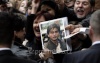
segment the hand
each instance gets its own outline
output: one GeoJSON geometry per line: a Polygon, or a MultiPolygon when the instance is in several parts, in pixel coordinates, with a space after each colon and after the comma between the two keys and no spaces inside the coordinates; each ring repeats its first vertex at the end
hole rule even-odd
{"type": "Polygon", "coordinates": [[[77,28],[73,30],[74,31],[70,33],[72,34],[76,33],[80,31],[80,28],[77,28]]]}
{"type": "MultiPolygon", "coordinates": [[[[87,36],[85,33],[80,33],[76,35],[81,39],[84,40],[87,36]]],[[[80,32],[80,28],[76,28],[76,30],[75,28],[73,32],[70,33],[73,34],[79,32],[80,32]]]]}
{"type": "Polygon", "coordinates": [[[53,56],[52,51],[45,49],[46,50],[42,50],[44,51],[42,52],[44,56],[42,59],[47,60],[49,58],[53,58],[53,56]]]}
{"type": "Polygon", "coordinates": [[[71,24],[67,25],[65,28],[65,30],[69,30],[71,32],[75,29],[75,25],[71,24]]]}
{"type": "Polygon", "coordinates": [[[40,2],[40,0],[32,0],[32,12],[30,13],[35,14],[39,6],[40,2]]]}

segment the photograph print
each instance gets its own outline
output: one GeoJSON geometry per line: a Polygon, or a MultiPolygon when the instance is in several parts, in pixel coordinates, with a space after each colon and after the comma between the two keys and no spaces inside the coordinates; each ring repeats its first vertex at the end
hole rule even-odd
{"type": "MultiPolygon", "coordinates": [[[[41,35],[42,48],[44,49],[51,50],[53,54],[60,53],[68,50],[67,49],[66,43],[64,39],[65,35],[66,35],[65,26],[65,21],[67,21],[67,19],[65,16],[64,18],[60,18],[56,19],[43,22],[42,22],[39,24],[41,35]]],[[[68,35],[68,32],[67,33],[68,35]]]]}

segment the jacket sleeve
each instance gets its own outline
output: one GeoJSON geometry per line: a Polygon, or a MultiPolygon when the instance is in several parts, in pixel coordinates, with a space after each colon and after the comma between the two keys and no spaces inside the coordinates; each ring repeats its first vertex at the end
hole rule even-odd
{"type": "Polygon", "coordinates": [[[83,21],[79,23],[84,27],[89,27],[90,23],[89,25],[90,19],[90,17],[87,18],[83,20],[81,20],[83,21]]]}

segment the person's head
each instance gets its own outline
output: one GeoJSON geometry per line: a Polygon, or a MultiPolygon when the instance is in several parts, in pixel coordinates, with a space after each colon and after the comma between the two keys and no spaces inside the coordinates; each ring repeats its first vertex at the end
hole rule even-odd
{"type": "Polygon", "coordinates": [[[37,13],[35,19],[33,23],[33,30],[36,37],[41,37],[40,34],[39,23],[45,21],[51,20],[55,17],[53,16],[49,13],[47,12],[41,11],[37,13]]]}
{"type": "Polygon", "coordinates": [[[6,12],[0,12],[0,46],[3,47],[11,47],[13,36],[14,32],[13,34],[13,19],[10,14],[9,14],[6,12]]]}
{"type": "Polygon", "coordinates": [[[22,42],[24,40],[26,32],[25,31],[25,18],[20,16],[21,15],[17,15],[13,16],[17,18],[15,18],[14,27],[14,34],[15,38],[19,38],[22,42]]]}
{"type": "Polygon", "coordinates": [[[16,0],[9,0],[8,4],[7,2],[7,6],[10,5],[8,6],[12,7],[16,8],[16,0]]]}
{"type": "Polygon", "coordinates": [[[13,4],[11,2],[7,2],[7,7],[13,7],[13,4]]]}
{"type": "Polygon", "coordinates": [[[62,12],[64,8],[65,4],[65,1],[63,0],[54,0],[57,5],[58,5],[59,11],[60,12],[62,12]]]}
{"type": "Polygon", "coordinates": [[[91,39],[93,40],[91,41],[96,41],[94,40],[99,39],[100,41],[100,10],[96,10],[98,11],[95,11],[92,15],[90,19],[90,34],[89,34],[91,39]]]}
{"type": "Polygon", "coordinates": [[[93,12],[95,4],[95,0],[76,0],[74,6],[74,11],[76,15],[79,19],[85,18],[89,13],[93,12]]]}
{"type": "Polygon", "coordinates": [[[65,5],[69,8],[73,7],[74,5],[74,0],[64,0],[65,5]]]}
{"type": "Polygon", "coordinates": [[[49,25],[47,28],[47,32],[48,36],[51,41],[56,41],[60,35],[60,26],[59,25],[54,23],[54,24],[49,25]]]}
{"type": "Polygon", "coordinates": [[[0,12],[8,10],[7,9],[7,5],[5,4],[8,3],[4,0],[0,0],[0,12]]]}
{"type": "Polygon", "coordinates": [[[57,17],[58,13],[58,8],[57,4],[53,1],[50,1],[46,0],[48,1],[45,0],[40,4],[39,9],[39,10],[44,11],[48,11],[49,14],[50,12],[50,14],[55,16],[55,19],[57,17]]]}
{"type": "Polygon", "coordinates": [[[22,0],[21,4],[20,2],[19,11],[20,11],[24,13],[26,13],[27,1],[26,0],[22,0]]]}

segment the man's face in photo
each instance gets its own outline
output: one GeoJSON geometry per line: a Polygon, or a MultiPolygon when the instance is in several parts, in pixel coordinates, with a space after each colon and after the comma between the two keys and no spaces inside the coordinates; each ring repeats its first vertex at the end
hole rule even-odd
{"type": "Polygon", "coordinates": [[[92,10],[92,8],[89,0],[76,0],[74,6],[74,11],[77,17],[81,19],[82,18],[86,17],[92,10]]]}
{"type": "Polygon", "coordinates": [[[48,36],[52,41],[56,41],[58,38],[60,34],[59,33],[58,29],[56,28],[52,28],[49,33],[48,36]]]}

